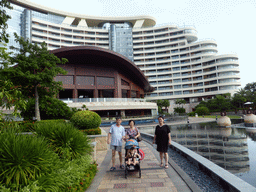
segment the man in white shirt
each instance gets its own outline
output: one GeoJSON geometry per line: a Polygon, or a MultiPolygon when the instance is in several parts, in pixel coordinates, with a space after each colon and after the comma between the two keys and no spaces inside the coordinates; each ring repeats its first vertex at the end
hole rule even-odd
{"type": "Polygon", "coordinates": [[[122,119],[119,117],[117,117],[116,120],[116,124],[112,125],[108,134],[108,136],[107,143],[110,144],[110,149],[112,149],[112,166],[110,169],[110,171],[112,171],[116,169],[115,166],[115,157],[116,151],[118,151],[120,163],[120,168],[123,169],[124,169],[124,166],[122,164],[122,139],[125,139],[125,130],[123,126],[121,125],[122,119]]]}

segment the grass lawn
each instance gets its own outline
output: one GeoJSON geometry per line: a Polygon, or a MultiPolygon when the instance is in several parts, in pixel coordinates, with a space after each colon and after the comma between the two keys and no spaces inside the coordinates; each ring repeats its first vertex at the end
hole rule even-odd
{"type": "MultiPolygon", "coordinates": [[[[231,119],[241,119],[241,116],[233,115],[226,115],[231,119]]],[[[205,118],[216,118],[216,116],[212,115],[208,115],[204,116],[204,119],[205,118]]],[[[219,116],[221,115],[217,115],[217,118],[221,117],[219,116]]],[[[202,118],[203,116],[197,116],[202,118]]]]}

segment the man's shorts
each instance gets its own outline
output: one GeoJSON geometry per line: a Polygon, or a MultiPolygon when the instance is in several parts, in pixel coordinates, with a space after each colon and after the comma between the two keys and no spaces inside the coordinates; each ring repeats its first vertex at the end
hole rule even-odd
{"type": "Polygon", "coordinates": [[[122,148],[122,146],[118,146],[110,145],[110,149],[120,152],[121,152],[122,148]]]}

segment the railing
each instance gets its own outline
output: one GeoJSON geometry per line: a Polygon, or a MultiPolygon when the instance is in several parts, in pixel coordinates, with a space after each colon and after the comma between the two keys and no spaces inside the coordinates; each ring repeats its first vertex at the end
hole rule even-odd
{"type": "Polygon", "coordinates": [[[62,101],[66,103],[70,103],[85,102],[146,102],[146,99],[132,98],[65,98],[63,99],[59,99],[62,101]]]}

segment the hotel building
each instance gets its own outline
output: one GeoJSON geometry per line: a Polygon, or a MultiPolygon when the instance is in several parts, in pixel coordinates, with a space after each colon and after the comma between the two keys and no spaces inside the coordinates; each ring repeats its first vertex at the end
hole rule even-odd
{"type": "MultiPolygon", "coordinates": [[[[156,22],[155,18],[148,16],[112,17],[101,17],[65,12],[36,4],[32,2],[24,0],[10,0],[14,9],[7,12],[13,17],[9,22],[9,32],[15,32],[19,35],[25,38],[29,38],[32,43],[37,43],[46,42],[49,50],[73,46],[94,46],[114,51],[126,57],[137,65],[147,78],[151,86],[155,88],[155,92],[145,93],[145,99],[152,100],[167,99],[171,101],[172,107],[176,98],[185,99],[188,104],[187,112],[191,111],[194,106],[199,102],[213,97],[218,94],[233,93],[241,86],[238,57],[236,54],[218,55],[217,42],[213,40],[198,40],[197,33],[194,27],[179,27],[175,25],[156,26],[156,22]]],[[[11,35],[10,44],[16,46],[13,37],[11,35]]],[[[169,112],[173,112],[170,107],[169,112]]]]}

